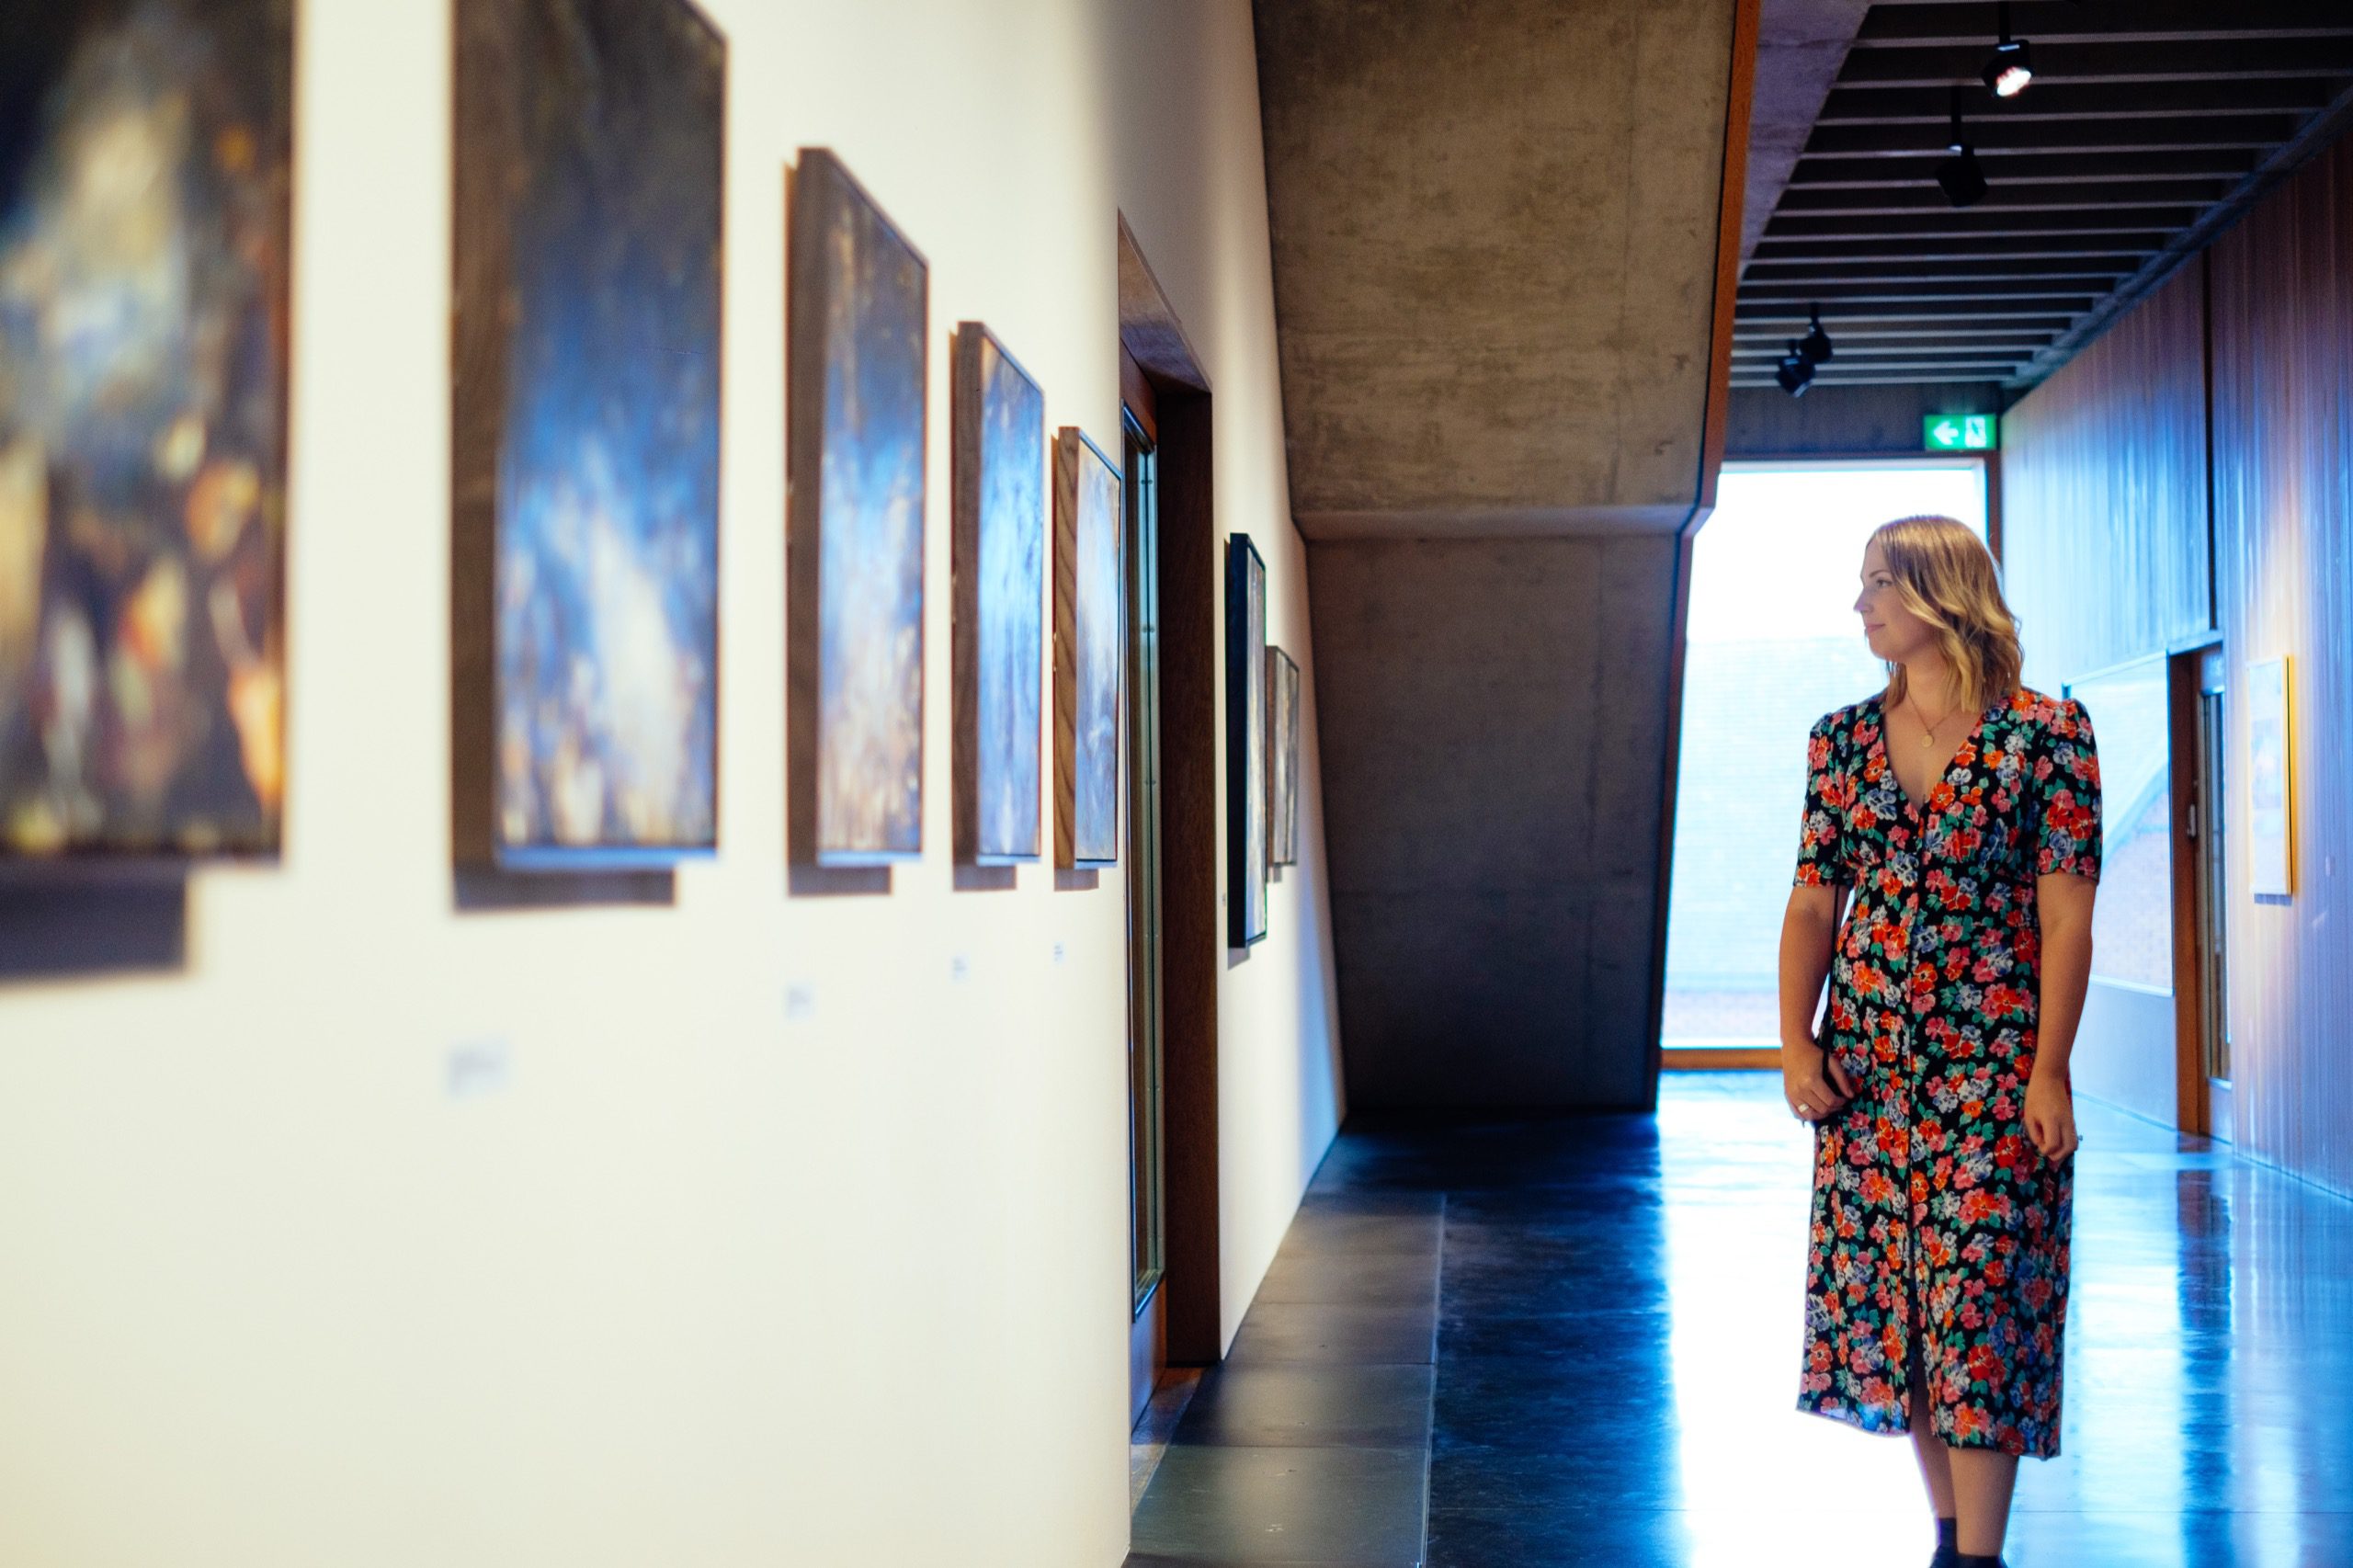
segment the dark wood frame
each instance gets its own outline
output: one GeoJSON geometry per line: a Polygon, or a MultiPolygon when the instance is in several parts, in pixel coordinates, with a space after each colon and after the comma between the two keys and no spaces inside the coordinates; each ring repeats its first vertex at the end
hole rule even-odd
{"type": "MultiPolygon", "coordinates": [[[[497,477],[507,404],[506,289],[508,256],[506,216],[513,194],[505,187],[516,126],[480,81],[485,53],[506,48],[494,6],[459,6],[452,41],[451,411],[451,824],[453,861],[468,873],[655,871],[716,852],[722,798],[720,709],[723,632],[721,606],[714,602],[712,625],[711,833],[702,844],[580,847],[507,845],[499,829],[497,806],[497,477]]],[[[727,43],[724,36],[693,0],[670,0],[683,19],[699,28],[715,53],[719,104],[718,246],[723,273],[714,283],[720,408],[724,406],[727,43]]],[[[717,513],[712,520],[714,593],[718,593],[723,541],[717,513]]],[[[724,440],[715,460],[714,495],[724,475],[724,440]]]]}
{"type": "Polygon", "coordinates": [[[1219,1174],[1219,979],[1223,943],[1218,907],[1218,683],[1222,678],[1211,389],[1173,307],[1123,217],[1118,232],[1120,310],[1124,392],[1140,381],[1150,404],[1129,403],[1157,446],[1161,619],[1162,891],[1165,1275],[1154,1299],[1165,1316],[1166,1360],[1175,1365],[1210,1365],[1222,1357],[1219,1174]]]}
{"type": "MultiPolygon", "coordinates": [[[[790,219],[787,290],[787,805],[788,857],[796,867],[829,871],[875,871],[883,881],[847,878],[837,884],[801,883],[808,891],[888,891],[887,866],[921,858],[920,811],[915,843],[911,848],[868,851],[822,851],[816,841],[821,629],[819,540],[826,361],[821,324],[826,316],[824,232],[804,207],[819,199],[825,185],[837,183],[839,196],[866,205],[884,230],[906,250],[923,274],[925,385],[922,457],[928,491],[929,290],[927,260],[830,148],[806,147],[787,172],[786,205],[790,219]]],[[[918,675],[917,768],[919,791],[926,755],[920,717],[928,704],[927,676],[918,675]]]]}
{"type": "MultiPolygon", "coordinates": [[[[1109,856],[1081,858],[1077,853],[1076,790],[1078,761],[1077,717],[1081,687],[1077,670],[1080,582],[1078,543],[1082,478],[1090,455],[1112,487],[1113,548],[1124,578],[1126,543],[1120,497],[1123,472],[1078,426],[1062,426],[1052,443],[1051,591],[1051,607],[1054,832],[1056,866],[1070,870],[1116,866],[1122,826],[1117,789],[1113,792],[1109,856]]],[[[1115,683],[1114,747],[1124,751],[1127,700],[1125,678],[1115,683]]],[[[1120,592],[1122,670],[1126,657],[1126,595],[1120,592]]]]}
{"type": "MultiPolygon", "coordinates": [[[[983,850],[980,844],[983,760],[980,743],[982,604],[982,505],[985,481],[986,407],[985,351],[990,350],[1026,386],[1037,403],[1035,461],[1040,477],[1040,504],[1038,516],[1040,579],[1036,594],[1040,638],[1032,669],[1042,669],[1051,635],[1046,618],[1050,506],[1052,496],[1042,389],[996,335],[980,321],[965,321],[957,325],[951,347],[951,788],[955,860],[966,866],[1007,866],[1037,861],[1043,857],[1046,825],[1040,814],[1039,790],[1032,790],[1029,850],[983,850]]],[[[1042,737],[1032,732],[1037,775],[1043,776],[1045,761],[1042,737]]]]}
{"type": "Polygon", "coordinates": [[[2206,653],[2220,642],[2218,636],[2201,639],[2192,647],[2172,651],[2167,660],[2172,960],[2176,1031],[2177,1126],[2183,1132],[2211,1133],[2211,1108],[2204,1058],[2205,976],[2200,949],[2199,869],[2202,845],[2194,826],[2202,807],[2197,790],[2204,770],[2200,739],[2200,665],[2206,653]]]}
{"type": "Polygon", "coordinates": [[[1247,949],[1269,935],[1267,852],[1270,833],[1264,751],[1254,759],[1251,742],[1267,745],[1266,562],[1246,534],[1234,533],[1227,540],[1225,599],[1226,739],[1227,946],[1234,949],[1247,949]],[[1254,929],[1250,895],[1254,892],[1262,919],[1254,929]]]}

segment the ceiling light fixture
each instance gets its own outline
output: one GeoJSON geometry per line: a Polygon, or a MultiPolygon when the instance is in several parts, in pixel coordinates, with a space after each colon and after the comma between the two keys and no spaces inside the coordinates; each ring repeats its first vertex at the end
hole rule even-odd
{"type": "Polygon", "coordinates": [[[1995,97],[2006,99],[2018,96],[2030,85],[2033,75],[2028,40],[2011,37],[2008,0],[2001,0],[1997,10],[1999,40],[1980,75],[1995,97]]]}
{"type": "Polygon", "coordinates": [[[1823,326],[1820,305],[1812,306],[1811,331],[1797,346],[1796,350],[1809,364],[1817,366],[1832,359],[1836,352],[1833,341],[1823,326]]]}
{"type": "Polygon", "coordinates": [[[1786,354],[1776,370],[1775,379],[1784,392],[1794,397],[1802,395],[1813,379],[1815,372],[1814,365],[1801,349],[1797,340],[1788,340],[1786,354]]]}
{"type": "Polygon", "coordinates": [[[1990,187],[1963,129],[1957,89],[1952,94],[1951,124],[1949,150],[1953,155],[1938,165],[1935,177],[1951,205],[1957,209],[1971,206],[1986,195],[1990,187]]]}

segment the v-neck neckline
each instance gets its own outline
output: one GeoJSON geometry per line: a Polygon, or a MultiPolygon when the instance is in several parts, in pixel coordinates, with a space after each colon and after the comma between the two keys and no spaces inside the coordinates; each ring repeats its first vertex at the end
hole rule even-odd
{"type": "Polygon", "coordinates": [[[1947,777],[1963,754],[1978,738],[1994,709],[1990,706],[1981,710],[1972,724],[1929,781],[1928,799],[1915,801],[1909,793],[1887,747],[1888,714],[1884,694],[1870,699],[1878,718],[1872,744],[1908,812],[1915,814],[1924,813],[1929,810],[1937,785],[1947,777]]]}

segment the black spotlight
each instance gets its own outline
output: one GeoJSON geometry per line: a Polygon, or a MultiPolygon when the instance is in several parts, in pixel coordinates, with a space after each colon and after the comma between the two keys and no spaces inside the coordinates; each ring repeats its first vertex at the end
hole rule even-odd
{"type": "Polygon", "coordinates": [[[1796,340],[1790,340],[1787,345],[1788,351],[1776,370],[1776,381],[1784,392],[1794,397],[1802,395],[1813,379],[1815,372],[1814,364],[1806,356],[1796,340]]]}
{"type": "Polygon", "coordinates": [[[2011,37],[2008,0],[2001,0],[1998,9],[1999,41],[1980,74],[1987,87],[1995,97],[2006,99],[2017,97],[2030,85],[2033,75],[2028,40],[2011,37]]]}
{"type": "Polygon", "coordinates": [[[1971,206],[1987,195],[1989,186],[1963,129],[1957,88],[1953,96],[1949,149],[1954,155],[1938,165],[1935,177],[1952,206],[1959,209],[1971,206]]]}
{"type": "Polygon", "coordinates": [[[1818,366],[1834,358],[1835,349],[1833,341],[1823,326],[1819,305],[1812,307],[1811,331],[1796,347],[1796,350],[1809,364],[1818,366]]]}

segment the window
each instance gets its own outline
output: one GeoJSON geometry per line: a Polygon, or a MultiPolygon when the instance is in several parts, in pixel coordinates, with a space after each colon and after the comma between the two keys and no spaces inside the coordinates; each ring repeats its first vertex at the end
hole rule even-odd
{"type": "Polygon", "coordinates": [[[1854,609],[1864,543],[1876,526],[1898,516],[1941,512],[1984,532],[1984,468],[1975,459],[1841,465],[1727,464],[1720,481],[1718,508],[1695,539],[1672,869],[1664,1041],[1667,1049],[1778,1046],[1777,947],[1797,849],[1808,728],[1824,713],[1883,688],[1886,669],[1868,650],[1854,609]]]}

